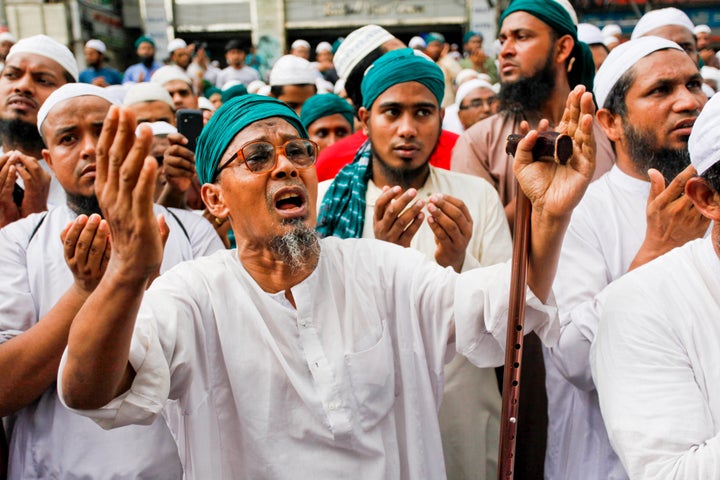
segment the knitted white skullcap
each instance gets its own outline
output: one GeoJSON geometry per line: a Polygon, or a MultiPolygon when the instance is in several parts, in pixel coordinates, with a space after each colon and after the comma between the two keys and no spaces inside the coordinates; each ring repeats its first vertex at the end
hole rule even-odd
{"type": "Polygon", "coordinates": [[[455,99],[455,103],[459,106],[464,98],[470,93],[476,89],[481,88],[486,88],[495,91],[492,84],[484,80],[478,79],[471,79],[461,84],[457,91],[455,99]]]}
{"type": "Polygon", "coordinates": [[[586,23],[582,23],[578,25],[578,31],[577,35],[579,40],[589,45],[600,44],[604,44],[604,38],[602,33],[600,29],[596,26],[592,24],[586,23]]]}
{"type": "Polygon", "coordinates": [[[167,51],[169,55],[173,53],[176,50],[187,47],[187,43],[182,39],[179,38],[175,38],[169,42],[167,47],[167,51]]]}
{"type": "Polygon", "coordinates": [[[90,39],[85,43],[85,47],[93,49],[103,54],[107,53],[106,52],[106,45],[101,40],[97,39],[90,39]]]}
{"type": "Polygon", "coordinates": [[[309,50],[311,49],[310,45],[308,41],[301,39],[299,39],[294,41],[291,45],[291,50],[303,47],[309,50]]]}
{"type": "Polygon", "coordinates": [[[112,104],[117,104],[114,98],[107,93],[105,89],[91,84],[81,83],[68,83],[63,85],[51,93],[39,109],[37,116],[37,125],[38,131],[42,134],[42,126],[49,113],[60,103],[70,99],[82,96],[95,96],[103,99],[112,104]]]}
{"type": "Polygon", "coordinates": [[[140,132],[140,127],[143,125],[149,126],[151,128],[153,136],[166,136],[172,133],[177,133],[177,128],[174,126],[164,121],[157,121],[155,122],[145,122],[137,125],[135,133],[136,137],[140,132]]]}
{"type": "Polygon", "coordinates": [[[685,27],[692,33],[694,29],[694,25],[688,16],[683,11],[673,7],[669,7],[656,10],[652,10],[643,15],[636,25],[631,35],[631,39],[635,39],[644,36],[649,32],[658,28],[671,25],[675,25],[685,27]]]}
{"type": "Polygon", "coordinates": [[[57,63],[76,81],[79,73],[77,63],[71,51],[64,45],[52,38],[46,35],[36,35],[31,37],[23,38],[12,46],[6,58],[6,64],[16,55],[23,53],[29,53],[43,56],[57,63]]]}
{"type": "Polygon", "coordinates": [[[151,82],[143,82],[132,85],[126,94],[123,103],[123,105],[127,106],[142,102],[159,101],[164,102],[174,109],[174,106],[172,98],[168,92],[160,84],[151,82]]]}
{"type": "Polygon", "coordinates": [[[315,49],[315,53],[328,52],[332,52],[332,46],[329,42],[325,41],[323,41],[318,44],[315,49]]]}
{"type": "Polygon", "coordinates": [[[716,94],[706,103],[695,122],[689,139],[688,148],[690,155],[692,165],[696,168],[698,174],[702,174],[712,166],[720,161],[720,137],[718,133],[720,130],[720,95],[716,94]]]}
{"type": "Polygon", "coordinates": [[[175,65],[165,65],[154,72],[150,80],[152,82],[162,85],[174,80],[179,80],[183,81],[192,87],[192,82],[190,78],[183,69],[175,65]]]}
{"type": "Polygon", "coordinates": [[[355,30],[348,35],[338,48],[334,56],[333,61],[337,73],[340,78],[346,78],[351,72],[355,66],[359,63],[369,54],[384,43],[394,38],[392,34],[378,25],[370,24],[355,30]]]}
{"type": "Polygon", "coordinates": [[[620,44],[610,52],[608,56],[596,74],[594,81],[594,92],[597,104],[599,108],[603,108],[606,98],[621,76],[635,65],[641,59],[659,50],[670,49],[677,49],[683,51],[677,44],[669,40],[663,38],[652,36],[646,36],[620,44]]]}
{"type": "Polygon", "coordinates": [[[700,33],[704,33],[709,34],[711,33],[711,29],[708,25],[704,24],[700,25],[696,25],[692,32],[696,35],[700,33]]]}
{"type": "Polygon", "coordinates": [[[5,42],[7,41],[12,43],[16,43],[17,40],[15,36],[9,32],[4,32],[0,33],[0,42],[5,42]]]}
{"type": "Polygon", "coordinates": [[[270,73],[269,82],[271,86],[308,84],[314,84],[318,76],[317,70],[312,65],[312,64],[303,58],[292,55],[284,55],[275,62],[270,73]]]}

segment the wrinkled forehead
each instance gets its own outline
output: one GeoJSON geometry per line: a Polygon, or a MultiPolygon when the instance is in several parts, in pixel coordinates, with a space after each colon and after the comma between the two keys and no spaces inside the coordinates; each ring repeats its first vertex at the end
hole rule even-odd
{"type": "Polygon", "coordinates": [[[265,141],[276,144],[281,144],[291,139],[302,137],[295,127],[291,125],[288,121],[280,117],[270,117],[265,119],[257,120],[236,133],[225,152],[223,154],[222,158],[228,158],[244,145],[250,142],[257,141],[265,141]]]}

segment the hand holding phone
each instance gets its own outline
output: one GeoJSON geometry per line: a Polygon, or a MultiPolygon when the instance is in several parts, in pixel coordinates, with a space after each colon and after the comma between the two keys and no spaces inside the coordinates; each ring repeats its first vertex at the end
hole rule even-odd
{"type": "Polygon", "coordinates": [[[178,131],[189,140],[185,147],[194,152],[195,152],[197,139],[201,132],[204,125],[203,116],[201,110],[189,109],[181,109],[176,112],[176,123],[178,131]]]}

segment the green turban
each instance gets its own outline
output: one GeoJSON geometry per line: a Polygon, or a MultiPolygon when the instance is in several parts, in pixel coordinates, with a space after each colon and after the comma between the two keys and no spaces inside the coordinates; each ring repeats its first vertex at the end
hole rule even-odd
{"type": "Polygon", "coordinates": [[[347,120],[350,125],[351,130],[353,130],[354,122],[354,115],[352,106],[345,100],[337,95],[329,93],[317,94],[311,97],[303,104],[300,116],[303,125],[307,128],[318,119],[335,114],[340,114],[347,120]]]}
{"type": "Polygon", "coordinates": [[[439,106],[442,102],[445,86],[443,72],[439,66],[422,54],[416,54],[414,50],[409,48],[405,48],[388,52],[375,61],[373,65],[367,70],[362,80],[361,89],[364,107],[369,109],[377,98],[385,91],[396,84],[414,81],[418,82],[427,87],[437,99],[439,106]]]}
{"type": "Polygon", "coordinates": [[[150,37],[145,35],[143,35],[136,39],[136,40],[134,44],[135,48],[137,49],[141,43],[150,43],[153,47],[154,49],[155,45],[155,44],[154,40],[150,37]]]}
{"type": "Polygon", "coordinates": [[[587,91],[592,92],[595,69],[591,51],[588,45],[578,40],[577,33],[577,25],[567,10],[557,0],[513,0],[500,17],[501,26],[506,17],[514,12],[523,11],[536,17],[548,25],[561,36],[566,34],[571,36],[576,42],[570,57],[575,59],[570,72],[568,72],[568,79],[571,87],[581,84],[586,85],[587,91]]]}
{"type": "Polygon", "coordinates": [[[302,138],[308,139],[307,131],[294,111],[284,103],[274,98],[253,94],[249,94],[234,98],[223,104],[214,114],[203,129],[197,141],[196,152],[196,170],[201,184],[211,182],[222,156],[236,135],[245,128],[257,121],[273,117],[282,118],[291,124],[302,138]]]}
{"type": "Polygon", "coordinates": [[[213,95],[217,93],[222,94],[222,90],[214,86],[208,86],[208,87],[204,89],[204,97],[209,98],[213,95]]]}
{"type": "Polygon", "coordinates": [[[235,97],[246,95],[248,92],[246,86],[241,83],[221,91],[221,101],[224,103],[235,97]]]}

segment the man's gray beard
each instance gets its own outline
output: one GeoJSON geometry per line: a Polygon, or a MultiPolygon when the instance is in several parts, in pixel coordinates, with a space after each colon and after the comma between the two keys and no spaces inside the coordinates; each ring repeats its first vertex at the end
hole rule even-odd
{"type": "Polygon", "coordinates": [[[667,185],[681,172],[690,164],[690,158],[688,148],[680,149],[657,148],[655,145],[656,142],[653,133],[642,131],[625,122],[624,133],[626,137],[630,156],[636,166],[644,173],[650,168],[654,168],[661,172],[667,185]]]}
{"type": "Polygon", "coordinates": [[[538,112],[550,97],[555,87],[555,76],[553,64],[552,50],[543,68],[531,77],[521,77],[515,81],[504,83],[501,82],[501,88],[498,95],[500,102],[499,110],[516,114],[522,114],[526,112],[538,112]]]}
{"type": "Polygon", "coordinates": [[[38,152],[45,148],[44,142],[40,136],[36,124],[30,123],[16,118],[8,120],[4,119],[0,119],[0,136],[4,145],[9,149],[19,149],[26,152],[38,152]]]}
{"type": "Polygon", "coordinates": [[[304,267],[316,265],[320,254],[320,246],[319,237],[316,232],[305,223],[304,219],[298,218],[283,222],[284,225],[291,225],[295,227],[289,232],[283,235],[273,237],[270,242],[269,246],[274,255],[290,267],[292,273],[296,273],[302,270],[304,267]]]}

